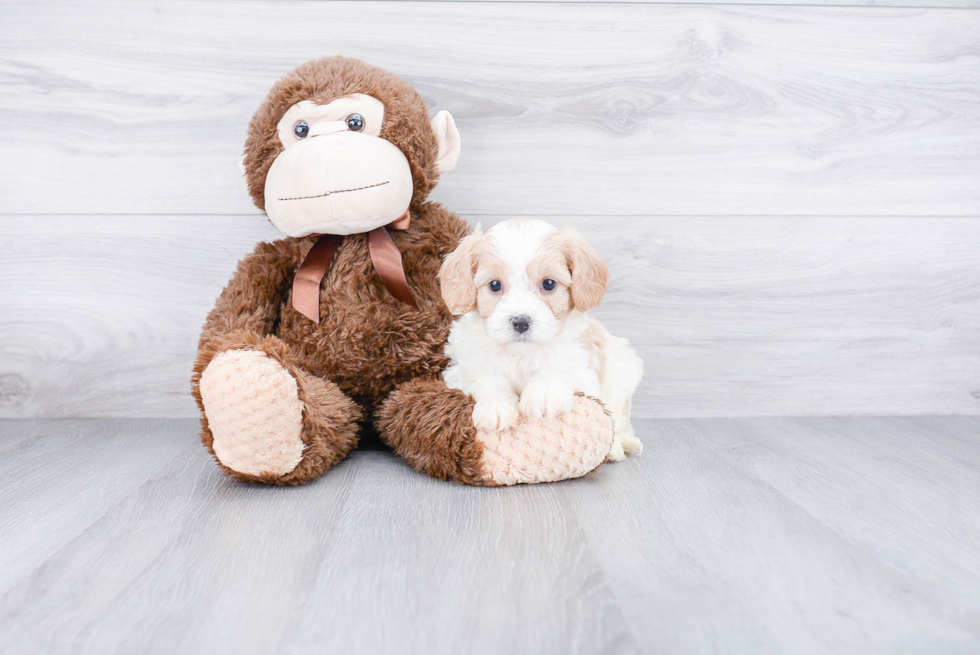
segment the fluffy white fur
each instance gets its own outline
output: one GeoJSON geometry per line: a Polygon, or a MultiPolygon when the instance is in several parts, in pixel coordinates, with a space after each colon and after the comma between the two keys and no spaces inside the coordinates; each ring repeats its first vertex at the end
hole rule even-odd
{"type": "Polygon", "coordinates": [[[612,337],[603,326],[584,312],[599,303],[605,291],[608,270],[593,249],[577,233],[561,232],[543,221],[518,219],[498,224],[484,234],[478,228],[447,258],[440,273],[443,296],[453,314],[460,315],[451,328],[445,352],[452,362],[443,374],[446,385],[472,395],[476,402],[473,417],[476,428],[505,429],[515,425],[520,415],[547,420],[569,411],[578,392],[600,399],[612,414],[616,438],[608,458],[616,461],[642,448],[630,424],[631,398],[641,378],[643,363],[625,339],[612,337]]]}

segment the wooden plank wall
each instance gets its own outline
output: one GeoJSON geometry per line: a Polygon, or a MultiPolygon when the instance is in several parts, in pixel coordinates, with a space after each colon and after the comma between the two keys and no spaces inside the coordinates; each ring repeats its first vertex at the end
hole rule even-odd
{"type": "Polygon", "coordinates": [[[238,258],[277,233],[249,202],[236,166],[249,117],[275,79],[309,57],[349,54],[397,72],[417,86],[431,107],[453,112],[465,140],[460,166],[443,180],[434,197],[470,220],[488,225],[518,214],[574,225],[594,242],[615,273],[608,297],[597,315],[641,350],[648,371],[635,405],[639,416],[980,413],[980,1],[952,0],[928,8],[866,2],[745,4],[396,2],[62,2],[0,4],[0,417],[122,416],[194,416],[187,380],[199,327],[238,258]]]}

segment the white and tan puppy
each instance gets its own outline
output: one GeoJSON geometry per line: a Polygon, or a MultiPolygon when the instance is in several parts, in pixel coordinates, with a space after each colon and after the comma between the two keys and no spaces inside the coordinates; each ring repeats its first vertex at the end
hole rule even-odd
{"type": "Polygon", "coordinates": [[[483,234],[479,227],[447,257],[440,271],[443,298],[453,315],[460,315],[452,326],[445,351],[452,364],[443,372],[446,385],[471,395],[476,401],[472,417],[477,428],[504,429],[515,425],[520,415],[536,419],[552,419],[571,409],[576,392],[600,399],[612,414],[616,437],[608,459],[621,460],[625,453],[642,449],[630,425],[631,397],[642,376],[642,362],[625,339],[614,337],[584,312],[600,303],[606,289],[609,271],[591,246],[577,233],[562,231],[540,220],[518,219],[500,223],[483,234]]]}

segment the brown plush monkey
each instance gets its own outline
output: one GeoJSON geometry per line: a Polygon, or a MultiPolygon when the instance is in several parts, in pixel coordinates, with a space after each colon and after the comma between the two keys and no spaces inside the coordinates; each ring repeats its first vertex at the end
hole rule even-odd
{"type": "Polygon", "coordinates": [[[202,413],[202,441],[225,471],[239,479],[278,484],[301,484],[325,472],[357,445],[359,426],[373,421],[382,439],[415,468],[441,478],[482,486],[550,480],[583,475],[603,461],[613,435],[609,418],[596,402],[581,397],[562,425],[549,430],[523,424],[504,434],[478,434],[471,422],[473,399],[446,388],[440,376],[451,317],[440,295],[437,276],[442,260],[469,231],[463,219],[426,199],[441,173],[452,169],[459,155],[459,134],[448,111],[429,118],[424,100],[401,78],[353,59],[334,57],[305,63],[275,84],[250,123],[243,162],[249,191],[255,203],[288,237],[262,245],[240,262],[236,274],[220,296],[203,329],[191,387],[202,413]]]}

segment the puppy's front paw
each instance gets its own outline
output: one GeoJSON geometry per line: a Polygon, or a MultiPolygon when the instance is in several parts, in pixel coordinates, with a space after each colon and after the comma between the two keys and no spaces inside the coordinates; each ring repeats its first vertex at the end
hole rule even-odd
{"type": "Polygon", "coordinates": [[[517,396],[498,396],[476,402],[473,411],[473,423],[477,429],[500,430],[506,429],[516,425],[519,417],[517,396]]]}
{"type": "Polygon", "coordinates": [[[520,413],[531,418],[553,418],[571,410],[574,402],[574,391],[560,382],[552,380],[533,380],[526,385],[521,395],[519,405],[520,413]]]}

